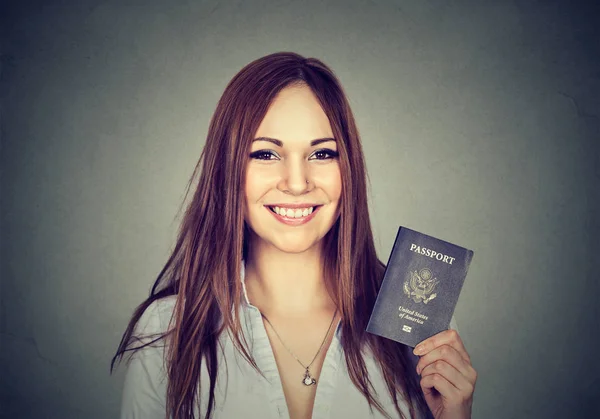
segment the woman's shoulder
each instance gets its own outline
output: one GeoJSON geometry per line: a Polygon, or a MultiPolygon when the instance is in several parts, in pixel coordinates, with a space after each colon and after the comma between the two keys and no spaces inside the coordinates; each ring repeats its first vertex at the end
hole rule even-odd
{"type": "Polygon", "coordinates": [[[154,301],[145,309],[138,321],[135,330],[135,334],[146,336],[160,334],[167,332],[177,299],[177,295],[171,295],[154,301]]]}
{"type": "Polygon", "coordinates": [[[163,339],[159,339],[167,330],[177,297],[172,295],[154,301],[148,305],[139,319],[134,330],[134,347],[138,348],[132,354],[125,375],[121,407],[121,418],[163,418],[165,414],[167,387],[167,372],[164,361],[165,350],[166,346],[163,339]]]}

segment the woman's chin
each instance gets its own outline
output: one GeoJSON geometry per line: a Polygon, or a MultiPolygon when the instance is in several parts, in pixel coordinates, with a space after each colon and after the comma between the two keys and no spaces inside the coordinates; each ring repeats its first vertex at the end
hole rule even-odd
{"type": "Polygon", "coordinates": [[[319,241],[307,240],[293,240],[295,241],[283,242],[283,243],[279,241],[271,242],[272,247],[273,246],[278,250],[284,253],[294,254],[298,254],[303,253],[312,249],[319,241]]]}
{"type": "Polygon", "coordinates": [[[300,254],[305,252],[312,248],[312,244],[300,245],[302,244],[297,244],[295,245],[275,246],[278,250],[284,253],[295,254],[300,254]]]}
{"type": "Polygon", "coordinates": [[[251,247],[261,248],[265,251],[269,252],[273,251],[291,254],[300,254],[309,251],[314,251],[325,235],[321,232],[313,231],[310,232],[299,229],[291,229],[291,231],[276,231],[268,229],[259,229],[255,231],[251,229],[253,234],[251,247]]]}

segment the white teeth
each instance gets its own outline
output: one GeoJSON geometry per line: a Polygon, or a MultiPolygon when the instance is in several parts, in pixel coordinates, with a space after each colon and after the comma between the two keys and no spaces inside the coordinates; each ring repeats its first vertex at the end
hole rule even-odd
{"type": "Polygon", "coordinates": [[[293,209],[287,208],[273,207],[275,212],[281,216],[285,216],[289,218],[298,218],[305,217],[312,213],[315,207],[311,207],[303,209],[293,209]]]}

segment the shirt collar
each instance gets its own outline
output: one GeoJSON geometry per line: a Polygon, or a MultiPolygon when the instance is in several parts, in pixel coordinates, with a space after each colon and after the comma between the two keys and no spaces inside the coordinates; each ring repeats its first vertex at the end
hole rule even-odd
{"type": "Polygon", "coordinates": [[[243,291],[243,304],[246,306],[252,307],[257,309],[256,307],[251,304],[248,298],[247,291],[245,283],[245,263],[246,262],[242,261],[240,269],[240,277],[242,285],[243,291]]]}

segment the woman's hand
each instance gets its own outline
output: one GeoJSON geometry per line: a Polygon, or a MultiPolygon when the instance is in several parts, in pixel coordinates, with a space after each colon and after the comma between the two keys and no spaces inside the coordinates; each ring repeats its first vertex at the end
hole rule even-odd
{"type": "Polygon", "coordinates": [[[456,330],[450,329],[441,332],[423,341],[416,346],[413,353],[420,356],[417,366],[417,372],[421,377],[420,385],[429,408],[436,419],[462,419],[471,418],[471,412],[473,395],[477,374],[471,364],[469,356],[456,330]]]}

